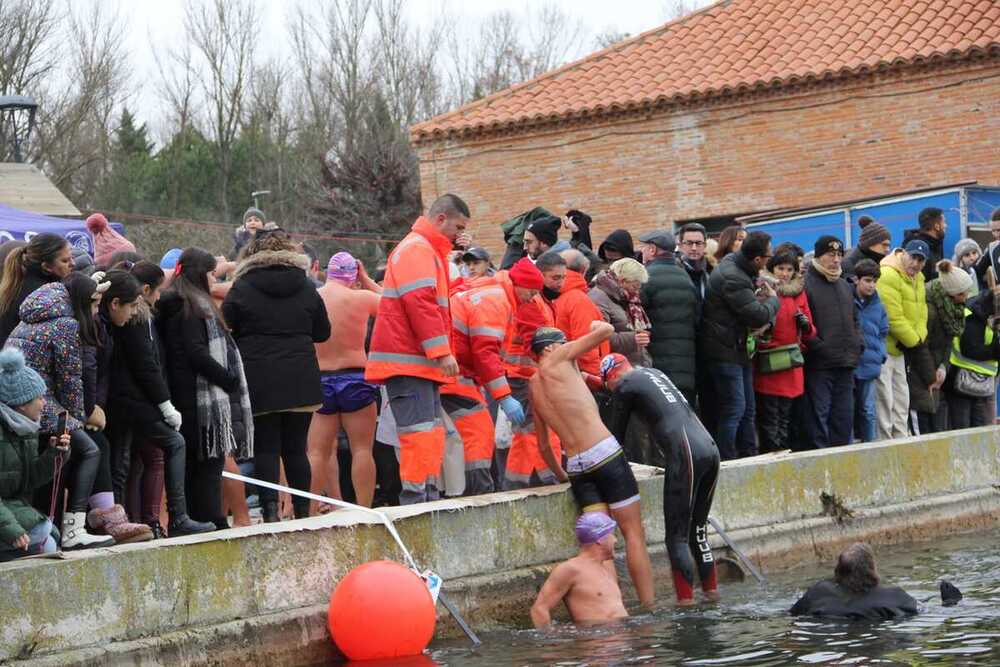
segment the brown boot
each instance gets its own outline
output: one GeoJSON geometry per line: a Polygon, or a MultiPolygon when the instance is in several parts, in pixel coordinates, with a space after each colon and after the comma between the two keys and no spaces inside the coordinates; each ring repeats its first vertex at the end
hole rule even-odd
{"type": "Polygon", "coordinates": [[[153,534],[151,528],[145,524],[129,522],[123,507],[119,504],[106,509],[94,509],[89,512],[87,519],[88,525],[95,530],[102,530],[108,535],[114,538],[116,544],[131,543],[148,541],[153,539],[153,534]]]}

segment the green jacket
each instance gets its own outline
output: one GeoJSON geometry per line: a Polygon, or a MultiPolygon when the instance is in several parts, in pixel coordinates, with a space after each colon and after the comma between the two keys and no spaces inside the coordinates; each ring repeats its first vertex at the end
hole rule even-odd
{"type": "Polygon", "coordinates": [[[39,455],[37,432],[32,432],[24,426],[29,423],[25,417],[19,425],[22,434],[18,434],[11,425],[10,408],[0,405],[0,544],[7,546],[46,518],[31,505],[32,492],[52,479],[57,449],[48,446],[39,455]]]}
{"type": "Polygon", "coordinates": [[[653,366],[666,374],[679,390],[688,395],[695,391],[696,336],[698,309],[698,296],[687,272],[671,258],[656,258],[646,266],[650,278],[643,287],[641,293],[643,305],[651,322],[650,341],[647,351],[652,357],[653,366]]]}
{"type": "Polygon", "coordinates": [[[928,313],[924,280],[924,276],[919,272],[913,279],[905,273],[902,263],[904,251],[898,249],[881,261],[881,276],[878,281],[877,290],[889,317],[889,335],[887,341],[887,351],[894,356],[900,356],[906,348],[913,348],[926,340],[928,313]]]}

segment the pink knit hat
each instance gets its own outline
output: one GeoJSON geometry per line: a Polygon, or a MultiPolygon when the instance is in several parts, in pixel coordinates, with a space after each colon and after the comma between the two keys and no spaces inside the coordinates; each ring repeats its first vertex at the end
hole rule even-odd
{"type": "Polygon", "coordinates": [[[116,253],[122,251],[136,252],[135,246],[124,237],[109,226],[107,218],[102,213],[94,213],[86,219],[86,226],[94,237],[95,263],[100,267],[109,268],[110,259],[116,253]]]}

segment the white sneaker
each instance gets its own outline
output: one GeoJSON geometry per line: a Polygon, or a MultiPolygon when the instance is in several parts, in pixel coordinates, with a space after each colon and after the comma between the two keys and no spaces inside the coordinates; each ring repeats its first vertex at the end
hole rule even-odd
{"type": "Polygon", "coordinates": [[[115,545],[114,539],[108,536],[102,536],[92,535],[86,532],[86,512],[76,512],[64,514],[62,525],[62,533],[61,546],[63,550],[71,550],[95,547],[103,547],[115,545]]]}

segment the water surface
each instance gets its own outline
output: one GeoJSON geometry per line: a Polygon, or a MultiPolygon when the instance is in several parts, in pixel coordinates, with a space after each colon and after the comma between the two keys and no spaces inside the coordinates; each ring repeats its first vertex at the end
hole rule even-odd
{"type": "MultiPolygon", "coordinates": [[[[906,619],[878,622],[829,621],[789,616],[787,611],[809,585],[832,574],[832,564],[804,567],[770,576],[763,587],[752,581],[722,586],[723,602],[680,609],[666,601],[655,613],[635,617],[616,627],[582,629],[563,624],[547,631],[516,629],[482,633],[483,646],[473,650],[459,639],[432,643],[428,656],[441,666],[545,665],[575,667],[590,665],[809,665],[1000,665],[1000,555],[997,548],[1000,531],[895,547],[881,547],[876,551],[883,582],[900,585],[922,603],[923,614],[906,619]],[[960,588],[966,597],[956,606],[943,607],[937,584],[944,577],[960,588]]],[[[673,593],[669,583],[658,587],[658,593],[673,593]]]]}

